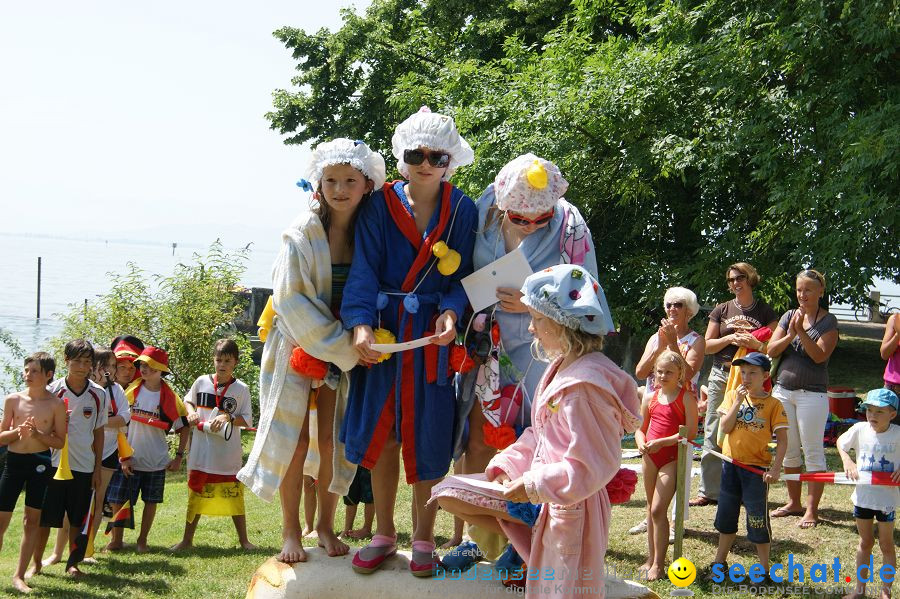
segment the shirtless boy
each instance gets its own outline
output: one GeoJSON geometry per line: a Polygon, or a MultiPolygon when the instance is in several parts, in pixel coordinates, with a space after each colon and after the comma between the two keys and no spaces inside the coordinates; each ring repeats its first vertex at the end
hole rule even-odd
{"type": "Polygon", "coordinates": [[[24,359],[24,378],[26,390],[6,396],[3,419],[0,425],[0,445],[8,445],[7,460],[0,481],[0,547],[11,519],[13,510],[24,487],[25,493],[25,518],[18,565],[11,583],[20,592],[30,592],[31,588],[24,582],[25,570],[32,555],[39,531],[41,508],[51,471],[50,449],[63,447],[66,428],[66,410],[63,402],[47,390],[47,385],[54,376],[55,361],[48,353],[38,352],[24,359]]]}

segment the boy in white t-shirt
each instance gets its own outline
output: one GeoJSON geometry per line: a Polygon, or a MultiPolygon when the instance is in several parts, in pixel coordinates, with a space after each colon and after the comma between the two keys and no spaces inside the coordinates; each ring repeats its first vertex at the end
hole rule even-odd
{"type": "MultiPolygon", "coordinates": [[[[114,514],[128,501],[133,511],[139,494],[144,502],[140,532],[136,542],[137,552],[148,551],[147,539],[155,517],[157,505],[163,502],[166,471],[178,472],[181,468],[189,433],[184,404],[162,377],[164,373],[169,374],[168,355],[164,350],[147,345],[134,363],[139,364],[141,376],[127,388],[125,394],[131,408],[131,419],[128,432],[128,441],[134,452],[133,456],[121,462],[121,469],[114,473],[108,489],[107,498],[114,514]],[[170,459],[166,433],[171,430],[180,432],[179,446],[174,458],[170,459]]],[[[112,539],[106,548],[111,551],[123,549],[123,528],[115,527],[112,531],[112,539]]]]}
{"type": "Polygon", "coordinates": [[[171,548],[172,552],[190,548],[201,515],[232,517],[241,547],[248,549],[254,549],[247,536],[243,491],[243,485],[235,478],[242,465],[242,450],[240,428],[252,426],[252,415],[250,394],[247,385],[234,377],[233,373],[239,361],[239,348],[232,339],[221,339],[216,342],[214,353],[215,374],[200,376],[194,383],[185,399],[188,423],[197,426],[192,433],[188,465],[189,476],[188,480],[189,494],[184,535],[182,541],[171,548]]]}
{"type": "MultiPolygon", "coordinates": [[[[866,410],[866,422],[857,423],[838,438],[837,446],[847,477],[857,481],[860,472],[870,472],[873,476],[889,474],[890,481],[900,482],[900,426],[891,423],[898,413],[898,396],[887,388],[869,391],[862,405],[866,410]],[[855,452],[856,463],[847,455],[851,449],[855,452]]],[[[854,515],[860,540],[856,556],[857,571],[862,567],[864,571],[869,570],[868,566],[874,544],[874,520],[878,522],[878,537],[883,556],[883,564],[891,566],[891,581],[896,570],[896,551],[893,539],[895,511],[900,501],[900,487],[861,484],[856,486],[851,498],[854,505],[854,515]]],[[[871,580],[882,580],[881,599],[890,598],[892,585],[881,577],[877,570],[864,576],[871,580]]],[[[858,580],[854,591],[844,598],[861,598],[865,596],[866,583],[858,580]]]]}
{"type": "Polygon", "coordinates": [[[88,378],[93,366],[94,349],[88,341],[79,338],[66,344],[64,351],[67,376],[50,384],[48,390],[65,402],[68,415],[66,442],[62,449],[53,449],[51,453],[52,473],[44,499],[41,515],[41,535],[35,548],[33,573],[39,572],[42,556],[49,533],[49,528],[62,528],[66,517],[71,526],[69,532],[70,550],[65,572],[72,577],[82,576],[77,564],[84,558],[84,546],[75,542],[90,509],[92,490],[100,487],[104,431],[108,418],[108,403],[106,391],[88,378]],[[53,478],[65,453],[72,478],[53,478]]]}

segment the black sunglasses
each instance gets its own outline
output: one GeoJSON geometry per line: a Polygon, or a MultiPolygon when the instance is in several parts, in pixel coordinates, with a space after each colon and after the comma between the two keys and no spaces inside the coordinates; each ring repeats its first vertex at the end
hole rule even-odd
{"type": "Polygon", "coordinates": [[[665,303],[665,307],[666,309],[675,308],[679,309],[683,308],[683,303],[681,302],[668,302],[670,303],[665,303]]]}
{"type": "Polygon", "coordinates": [[[427,152],[423,150],[415,149],[404,150],[403,159],[406,164],[414,166],[422,164],[426,158],[432,167],[440,168],[444,168],[448,167],[451,158],[450,154],[446,152],[436,151],[427,152]]]}

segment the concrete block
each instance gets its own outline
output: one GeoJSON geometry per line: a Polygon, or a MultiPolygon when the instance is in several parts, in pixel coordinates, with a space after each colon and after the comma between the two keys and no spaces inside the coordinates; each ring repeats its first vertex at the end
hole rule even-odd
{"type": "MultiPolygon", "coordinates": [[[[273,557],[262,564],[254,574],[246,595],[247,599],[324,599],[354,597],[365,597],[369,599],[421,599],[432,598],[455,599],[470,597],[516,597],[517,593],[502,586],[497,573],[489,563],[482,562],[466,573],[452,577],[449,573],[442,578],[426,579],[413,577],[409,571],[410,552],[401,552],[389,559],[381,569],[370,575],[361,575],[351,569],[352,554],[338,558],[328,557],[321,548],[305,548],[308,555],[308,562],[290,565],[279,562],[273,557]]],[[[607,583],[606,598],[611,599],[640,598],[645,599],[660,599],[653,591],[635,582],[619,579],[610,579],[607,583]]],[[[565,581],[547,581],[542,584],[552,587],[547,596],[553,596],[552,590],[555,584],[565,584],[565,581]]]]}

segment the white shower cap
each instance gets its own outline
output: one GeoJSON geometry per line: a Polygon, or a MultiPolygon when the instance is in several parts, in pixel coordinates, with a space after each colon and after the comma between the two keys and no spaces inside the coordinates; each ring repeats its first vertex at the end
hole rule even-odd
{"type": "Polygon", "coordinates": [[[496,197],[496,206],[501,210],[528,214],[549,212],[568,189],[568,182],[563,178],[559,168],[553,163],[528,152],[516,158],[505,165],[496,176],[494,183],[494,190],[496,197]]]}
{"type": "Polygon", "coordinates": [[[374,183],[374,189],[381,189],[386,179],[386,170],[385,163],[381,155],[373,151],[363,141],[356,141],[345,138],[337,138],[331,141],[321,143],[314,149],[304,171],[304,177],[297,185],[312,192],[317,189],[325,168],[330,165],[341,164],[348,164],[362,173],[374,183]]]}
{"type": "Polygon", "coordinates": [[[404,178],[409,178],[408,167],[403,160],[404,150],[422,148],[447,152],[451,157],[450,164],[444,177],[447,180],[458,167],[470,164],[474,161],[474,152],[464,138],[460,136],[451,117],[431,112],[427,105],[398,125],[392,138],[392,149],[394,157],[398,159],[398,169],[404,178]]]}

